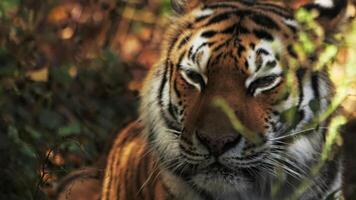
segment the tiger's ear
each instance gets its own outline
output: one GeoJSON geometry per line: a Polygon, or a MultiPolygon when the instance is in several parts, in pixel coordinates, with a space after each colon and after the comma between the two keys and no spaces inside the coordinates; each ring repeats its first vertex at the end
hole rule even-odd
{"type": "Polygon", "coordinates": [[[184,14],[190,11],[207,2],[209,1],[207,0],[171,0],[171,4],[174,11],[179,14],[184,14]]]}
{"type": "Polygon", "coordinates": [[[348,4],[348,0],[313,0],[313,3],[308,3],[302,6],[304,8],[311,11],[316,11],[318,14],[317,20],[324,29],[326,33],[329,33],[337,31],[339,26],[340,26],[345,18],[348,4]]]}

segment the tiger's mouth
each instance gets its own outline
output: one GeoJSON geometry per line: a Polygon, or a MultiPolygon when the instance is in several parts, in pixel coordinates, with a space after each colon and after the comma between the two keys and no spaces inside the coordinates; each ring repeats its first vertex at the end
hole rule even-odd
{"type": "Polygon", "coordinates": [[[207,179],[233,179],[247,181],[252,182],[256,175],[259,170],[259,166],[263,163],[259,160],[266,155],[261,153],[261,155],[255,155],[249,158],[260,158],[254,161],[252,160],[246,160],[240,159],[242,160],[227,159],[213,158],[200,163],[195,165],[189,164],[187,166],[180,170],[180,175],[190,179],[193,177],[204,177],[207,179]]]}
{"type": "Polygon", "coordinates": [[[241,168],[233,169],[219,162],[214,162],[214,163],[208,166],[201,170],[200,171],[198,174],[205,174],[212,177],[215,176],[233,176],[241,178],[245,179],[243,180],[249,179],[253,177],[252,170],[252,169],[245,168],[241,168]]]}
{"type": "Polygon", "coordinates": [[[214,163],[198,171],[190,177],[190,181],[194,183],[194,187],[198,190],[202,190],[212,194],[218,194],[224,191],[224,193],[236,192],[240,190],[242,191],[248,189],[252,186],[255,181],[257,177],[256,176],[258,169],[246,168],[241,168],[233,169],[225,165],[218,162],[214,162],[214,163]]]}

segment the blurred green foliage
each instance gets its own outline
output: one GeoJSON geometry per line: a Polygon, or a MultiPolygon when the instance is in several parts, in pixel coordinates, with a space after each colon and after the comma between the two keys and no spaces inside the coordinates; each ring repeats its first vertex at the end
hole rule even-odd
{"type": "MultiPolygon", "coordinates": [[[[41,1],[0,0],[0,7],[0,175],[0,199],[46,199],[42,191],[51,179],[58,179],[73,169],[86,165],[92,165],[108,145],[107,141],[126,123],[136,117],[137,96],[127,89],[128,82],[131,78],[131,73],[127,70],[130,66],[121,61],[109,47],[101,46],[87,47],[96,50],[89,56],[77,55],[77,42],[62,40],[57,33],[57,27],[52,27],[47,22],[46,16],[60,1],[41,1]],[[51,50],[57,48],[59,53],[51,57],[41,48],[45,44],[51,50]],[[58,160],[53,159],[53,155],[61,155],[58,160]]],[[[90,22],[81,29],[77,29],[77,34],[75,40],[81,39],[81,45],[91,41],[92,37],[83,37],[87,34],[91,34],[90,22]]],[[[108,16],[107,21],[113,20],[108,16]]]]}

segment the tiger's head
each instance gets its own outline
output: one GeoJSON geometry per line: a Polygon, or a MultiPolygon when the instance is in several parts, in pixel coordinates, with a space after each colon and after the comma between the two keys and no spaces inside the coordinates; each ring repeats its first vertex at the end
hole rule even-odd
{"type": "MultiPolygon", "coordinates": [[[[313,160],[318,153],[323,140],[323,131],[316,130],[289,143],[284,143],[281,139],[291,134],[304,131],[304,126],[312,121],[315,116],[326,109],[332,95],[331,84],[325,72],[314,72],[303,65],[292,74],[294,82],[287,88],[287,73],[289,69],[286,59],[297,56],[292,47],[298,37],[298,24],[294,18],[294,11],[282,4],[265,1],[254,1],[242,0],[238,1],[180,0],[172,0],[173,9],[180,15],[173,20],[164,41],[161,59],[151,71],[147,79],[142,93],[141,114],[151,146],[159,158],[161,165],[174,175],[198,190],[216,193],[223,191],[231,192],[245,189],[273,175],[274,167],[279,166],[288,174],[302,175],[302,170],[298,170],[313,160]],[[241,124],[262,139],[262,143],[256,144],[248,140],[234,126],[227,114],[214,104],[216,98],[223,99],[241,124]],[[296,120],[292,127],[282,120],[282,112],[296,107],[296,120]],[[319,106],[318,110],[313,110],[309,104],[316,99],[319,106]]],[[[338,1],[316,1],[316,3],[304,5],[309,9],[314,8],[320,12],[319,19],[326,31],[334,30],[347,4],[344,0],[338,1]]]]}

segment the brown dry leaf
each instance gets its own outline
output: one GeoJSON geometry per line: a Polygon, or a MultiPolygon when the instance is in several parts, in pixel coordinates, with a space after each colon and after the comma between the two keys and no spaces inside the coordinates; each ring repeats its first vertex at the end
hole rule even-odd
{"type": "Polygon", "coordinates": [[[52,160],[51,160],[53,164],[58,165],[56,166],[61,166],[65,164],[65,161],[62,155],[60,154],[55,154],[52,160]]]}
{"type": "Polygon", "coordinates": [[[120,47],[120,50],[122,58],[126,60],[131,61],[136,57],[142,48],[142,46],[140,42],[137,38],[137,37],[130,35],[128,35],[126,39],[120,47]]]}
{"type": "Polygon", "coordinates": [[[38,70],[32,70],[28,72],[27,72],[26,76],[31,80],[38,82],[47,82],[48,80],[48,74],[49,76],[48,68],[46,67],[38,70]]]}
{"type": "Polygon", "coordinates": [[[346,64],[346,63],[348,59],[348,48],[344,47],[345,48],[340,48],[338,53],[337,56],[337,61],[342,65],[346,64]]]}
{"type": "Polygon", "coordinates": [[[159,57],[159,51],[155,50],[144,50],[139,56],[138,58],[138,62],[144,66],[148,69],[152,67],[158,59],[159,57]]]}
{"type": "Polygon", "coordinates": [[[64,40],[72,38],[74,34],[74,29],[71,27],[67,27],[63,29],[60,31],[60,38],[64,39],[64,40]]]}
{"type": "Polygon", "coordinates": [[[294,2],[290,4],[293,4],[290,6],[294,9],[300,8],[302,6],[306,4],[311,2],[311,0],[295,0],[297,1],[292,1],[294,2]]]}
{"type": "MultiPolygon", "coordinates": [[[[71,15],[72,11],[78,12],[81,11],[81,7],[80,4],[74,3],[68,3],[58,6],[51,10],[47,18],[49,23],[56,23],[64,21],[69,19],[71,15]]],[[[73,14],[77,14],[79,13],[75,13],[73,14]]]]}
{"type": "Polygon", "coordinates": [[[68,70],[68,74],[73,78],[77,76],[78,71],[77,67],[73,66],[71,66],[68,70]]]}
{"type": "Polygon", "coordinates": [[[139,81],[135,80],[137,81],[133,80],[135,81],[130,81],[128,85],[128,89],[131,91],[140,91],[143,85],[142,81],[139,81]]]}
{"type": "Polygon", "coordinates": [[[150,28],[145,27],[145,28],[142,29],[139,34],[140,39],[145,41],[149,41],[151,38],[153,30],[150,28]]]}

